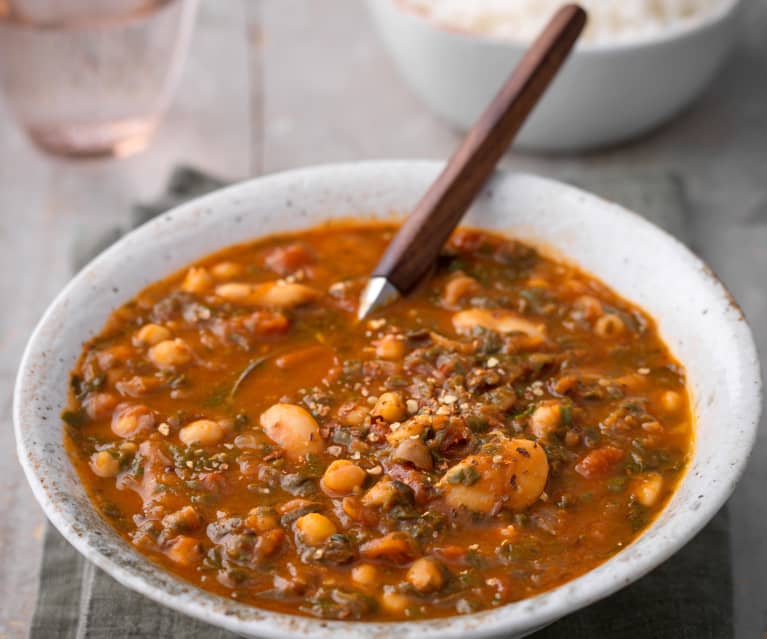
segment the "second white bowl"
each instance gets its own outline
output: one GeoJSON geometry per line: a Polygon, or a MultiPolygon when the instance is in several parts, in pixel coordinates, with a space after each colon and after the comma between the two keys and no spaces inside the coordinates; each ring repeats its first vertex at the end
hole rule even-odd
{"type": "MultiPolygon", "coordinates": [[[[735,40],[738,0],[728,0],[716,14],[693,25],[673,29],[654,39],[613,45],[580,43],[518,136],[517,146],[543,151],[574,151],[603,146],[635,137],[650,130],[678,113],[703,91],[717,72],[735,40]]],[[[471,126],[523,55],[527,45],[481,35],[464,33],[448,29],[427,18],[405,10],[394,0],[368,0],[369,9],[382,39],[406,81],[435,113],[463,130],[471,126]]]]}

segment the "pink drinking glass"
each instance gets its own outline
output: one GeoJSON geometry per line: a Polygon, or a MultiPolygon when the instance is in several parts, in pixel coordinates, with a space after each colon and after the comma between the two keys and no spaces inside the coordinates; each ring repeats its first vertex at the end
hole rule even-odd
{"type": "Polygon", "coordinates": [[[140,151],[148,143],[175,89],[187,52],[196,12],[197,0],[0,0],[0,81],[7,103],[32,140],[40,147],[53,154],[76,157],[123,156],[140,151]]]}

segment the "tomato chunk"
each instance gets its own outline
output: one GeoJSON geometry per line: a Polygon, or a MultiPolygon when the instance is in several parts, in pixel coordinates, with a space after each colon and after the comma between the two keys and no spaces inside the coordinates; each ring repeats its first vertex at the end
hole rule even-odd
{"type": "Polygon", "coordinates": [[[613,470],[617,463],[623,459],[625,455],[624,451],[612,446],[606,446],[594,450],[588,453],[575,467],[576,472],[588,479],[598,479],[607,477],[613,470]]]}

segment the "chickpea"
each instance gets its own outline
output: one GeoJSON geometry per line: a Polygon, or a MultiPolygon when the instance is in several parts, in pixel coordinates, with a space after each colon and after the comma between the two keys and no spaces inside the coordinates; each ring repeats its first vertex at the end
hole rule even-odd
{"type": "Polygon", "coordinates": [[[387,509],[395,502],[399,494],[393,482],[388,479],[382,479],[368,490],[362,499],[363,505],[367,507],[379,507],[387,509]]]}
{"type": "Polygon", "coordinates": [[[345,426],[354,427],[362,425],[368,415],[368,408],[363,404],[358,404],[351,401],[340,406],[337,412],[337,416],[340,423],[345,426]]]}
{"type": "Polygon", "coordinates": [[[90,419],[98,420],[107,418],[111,414],[118,402],[118,397],[110,393],[99,392],[101,393],[90,393],[83,402],[86,413],[90,419]]]}
{"type": "Polygon", "coordinates": [[[198,294],[207,292],[213,286],[213,279],[210,274],[205,268],[199,267],[191,267],[188,271],[182,284],[181,289],[186,292],[198,294]]]}
{"type": "Polygon", "coordinates": [[[298,531],[305,544],[312,546],[317,546],[322,544],[331,536],[338,531],[334,523],[324,515],[317,513],[310,513],[297,519],[295,523],[296,530],[298,531]]]}
{"type": "Polygon", "coordinates": [[[202,555],[199,542],[195,538],[183,535],[177,537],[168,551],[168,555],[171,560],[183,566],[190,566],[195,564],[201,559],[202,555]]]}
{"type": "Polygon", "coordinates": [[[279,528],[280,524],[276,514],[272,508],[261,506],[250,510],[248,515],[245,521],[245,525],[259,533],[263,533],[269,530],[279,528]]]}
{"type": "Polygon", "coordinates": [[[135,345],[147,345],[152,346],[171,338],[171,332],[164,326],[152,323],[150,323],[141,327],[136,333],[133,340],[135,345]]]}
{"type": "Polygon", "coordinates": [[[660,398],[661,405],[664,410],[669,413],[676,413],[683,407],[683,397],[681,393],[672,390],[668,390],[663,392],[660,398]]]}
{"type": "Polygon", "coordinates": [[[633,488],[632,493],[640,504],[647,507],[652,507],[657,503],[661,496],[664,483],[663,477],[657,473],[649,473],[643,478],[638,478],[633,488]]]}
{"type": "Polygon", "coordinates": [[[625,326],[623,322],[619,316],[614,314],[605,314],[596,321],[594,327],[594,332],[599,336],[604,338],[617,336],[624,332],[625,326]]]}
{"type": "Polygon", "coordinates": [[[404,357],[406,350],[406,346],[404,341],[395,335],[386,335],[380,339],[375,343],[376,349],[376,357],[380,359],[395,361],[400,360],[404,357]]]}
{"type": "Polygon", "coordinates": [[[360,489],[366,478],[366,472],[357,465],[348,460],[339,459],[332,462],[326,470],[321,480],[321,486],[326,492],[334,494],[343,495],[352,493],[360,489]]]}
{"type": "Polygon", "coordinates": [[[646,422],[641,425],[642,429],[646,432],[651,433],[660,433],[664,431],[663,425],[656,420],[652,421],[646,422]]]}
{"type": "Polygon", "coordinates": [[[93,454],[90,461],[90,468],[98,477],[107,478],[113,477],[117,475],[119,471],[119,459],[108,451],[104,450],[93,454]]]}
{"type": "Polygon", "coordinates": [[[161,341],[150,348],[148,355],[151,362],[160,369],[167,369],[182,366],[190,362],[192,358],[192,352],[188,345],[182,340],[178,338],[177,339],[161,341]]]}
{"type": "Polygon", "coordinates": [[[116,409],[112,416],[111,428],[114,433],[120,437],[128,439],[132,438],[139,434],[149,431],[154,427],[155,420],[154,415],[150,409],[143,405],[120,404],[116,409]]]}
{"type": "Polygon", "coordinates": [[[217,264],[211,267],[211,272],[214,278],[218,280],[227,280],[235,278],[242,274],[243,270],[243,266],[237,263],[229,261],[225,261],[217,264]]]}
{"type": "Polygon", "coordinates": [[[565,433],[564,440],[565,445],[569,448],[574,448],[580,444],[581,440],[581,435],[573,430],[569,430],[565,433]]]}
{"type": "Polygon", "coordinates": [[[396,446],[402,441],[419,436],[427,428],[433,425],[434,420],[429,415],[418,415],[400,424],[399,427],[387,434],[387,442],[392,446],[396,446]]]}
{"type": "Polygon", "coordinates": [[[385,592],[380,595],[379,602],[382,609],[391,614],[400,615],[404,613],[412,604],[411,598],[404,594],[393,591],[385,592]]]}
{"type": "Polygon", "coordinates": [[[213,445],[219,442],[225,435],[225,430],[218,422],[207,419],[201,419],[190,423],[179,430],[179,438],[181,442],[188,446],[196,445],[203,446],[213,445]]]}
{"type": "Polygon", "coordinates": [[[377,568],[371,564],[360,564],[352,569],[351,574],[353,581],[361,585],[368,586],[375,586],[378,582],[378,577],[379,577],[377,568]]]}
{"type": "Polygon", "coordinates": [[[561,405],[555,401],[543,403],[537,407],[530,417],[529,424],[530,431],[537,439],[545,439],[551,436],[559,427],[561,423],[561,405]]]}
{"type": "Polygon", "coordinates": [[[371,413],[374,416],[379,416],[389,423],[397,422],[403,419],[407,414],[407,410],[406,405],[399,393],[393,392],[384,392],[378,399],[371,413]]]}
{"type": "Polygon", "coordinates": [[[324,445],[317,422],[311,414],[300,406],[292,404],[278,403],[266,410],[260,417],[260,423],[266,435],[283,449],[289,459],[296,460],[308,454],[320,454],[324,449],[324,445]]]}
{"type": "Polygon", "coordinates": [[[437,560],[432,558],[422,557],[414,562],[409,569],[406,577],[408,582],[417,590],[422,593],[426,593],[438,591],[443,586],[445,581],[444,570],[442,566],[437,560]]]}

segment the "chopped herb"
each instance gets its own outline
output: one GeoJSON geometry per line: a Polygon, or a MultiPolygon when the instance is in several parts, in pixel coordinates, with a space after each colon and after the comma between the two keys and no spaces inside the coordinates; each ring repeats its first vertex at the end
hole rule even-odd
{"type": "Polygon", "coordinates": [[[385,384],[387,388],[403,388],[408,386],[410,382],[405,378],[401,376],[392,375],[387,379],[385,384]]]}
{"type": "Polygon", "coordinates": [[[321,511],[323,508],[321,504],[315,502],[311,502],[300,507],[283,514],[280,519],[282,526],[289,527],[299,518],[307,514],[321,511]]]}
{"type": "Polygon", "coordinates": [[[61,417],[63,421],[73,428],[81,428],[87,421],[84,411],[81,408],[76,410],[66,410],[62,412],[61,417]]]}
{"type": "Polygon", "coordinates": [[[636,500],[632,499],[629,504],[628,519],[633,531],[637,532],[646,526],[648,518],[648,512],[646,508],[640,504],[636,500]]]}
{"type": "Polygon", "coordinates": [[[322,561],[328,563],[339,565],[346,564],[357,559],[357,550],[352,540],[348,535],[340,533],[334,533],[326,542],[322,548],[322,561]]]}
{"type": "Polygon", "coordinates": [[[513,415],[513,419],[522,419],[531,415],[532,415],[536,407],[534,403],[530,403],[527,408],[520,412],[513,415]]]}
{"type": "Polygon", "coordinates": [[[332,438],[333,443],[343,445],[347,445],[351,443],[352,439],[352,435],[347,429],[341,428],[337,428],[333,431],[332,438]]]}
{"type": "Polygon", "coordinates": [[[489,427],[489,422],[484,418],[475,415],[471,415],[466,419],[466,423],[473,432],[478,433],[486,432],[489,427]]]}
{"type": "Polygon", "coordinates": [[[254,371],[266,362],[269,357],[265,356],[250,361],[238,376],[232,387],[228,396],[229,400],[233,399],[240,387],[253,371],[254,371]]]}
{"type": "Polygon", "coordinates": [[[119,507],[115,504],[111,502],[105,502],[102,506],[102,512],[108,517],[112,519],[116,519],[121,518],[123,514],[119,507]]]}
{"type": "Polygon", "coordinates": [[[318,478],[322,476],[324,472],[324,465],[321,459],[317,455],[309,454],[305,456],[304,463],[299,467],[298,472],[305,477],[314,478],[318,478]]]}
{"type": "Polygon", "coordinates": [[[340,588],[331,588],[321,587],[316,594],[306,601],[300,608],[304,612],[323,618],[336,619],[359,619],[368,615],[376,609],[376,601],[367,595],[356,591],[345,590],[340,588]]]}
{"type": "Polygon", "coordinates": [[[468,465],[452,472],[447,477],[448,483],[455,484],[461,484],[465,486],[473,486],[481,477],[481,475],[473,465],[468,465]]]}
{"type": "Polygon", "coordinates": [[[227,390],[227,388],[223,386],[219,386],[213,390],[203,402],[203,406],[207,408],[213,408],[218,407],[226,403],[230,395],[227,390]]]}
{"type": "Polygon", "coordinates": [[[453,272],[462,271],[466,272],[467,266],[465,262],[458,258],[453,258],[450,262],[447,267],[448,272],[453,272]]]}
{"type": "Polygon", "coordinates": [[[623,476],[613,477],[607,481],[607,486],[608,490],[612,492],[617,493],[623,492],[626,486],[627,482],[627,477],[623,476]]]}
{"type": "Polygon", "coordinates": [[[540,549],[536,543],[531,540],[523,540],[513,543],[507,539],[499,545],[496,551],[497,556],[504,562],[513,562],[534,559],[540,555],[540,549]]]}
{"type": "Polygon", "coordinates": [[[249,425],[250,419],[246,412],[240,411],[235,415],[234,420],[235,431],[240,431],[249,425]]]}
{"type": "Polygon", "coordinates": [[[75,388],[77,399],[81,401],[86,398],[89,393],[98,391],[102,389],[106,382],[106,374],[102,373],[87,381],[87,382],[78,377],[76,383],[73,375],[72,382],[73,388],[75,388]]]}
{"type": "Polygon", "coordinates": [[[465,555],[465,560],[468,565],[477,570],[482,570],[489,567],[489,562],[486,556],[474,549],[469,549],[465,555]]]}
{"type": "Polygon", "coordinates": [[[399,520],[416,519],[420,517],[420,513],[410,504],[398,504],[391,509],[389,514],[394,519],[399,520]]]}
{"type": "Polygon", "coordinates": [[[523,289],[519,291],[519,296],[526,300],[530,305],[530,306],[534,313],[539,313],[545,303],[544,290],[540,288],[533,288],[529,289],[523,289]]]}

